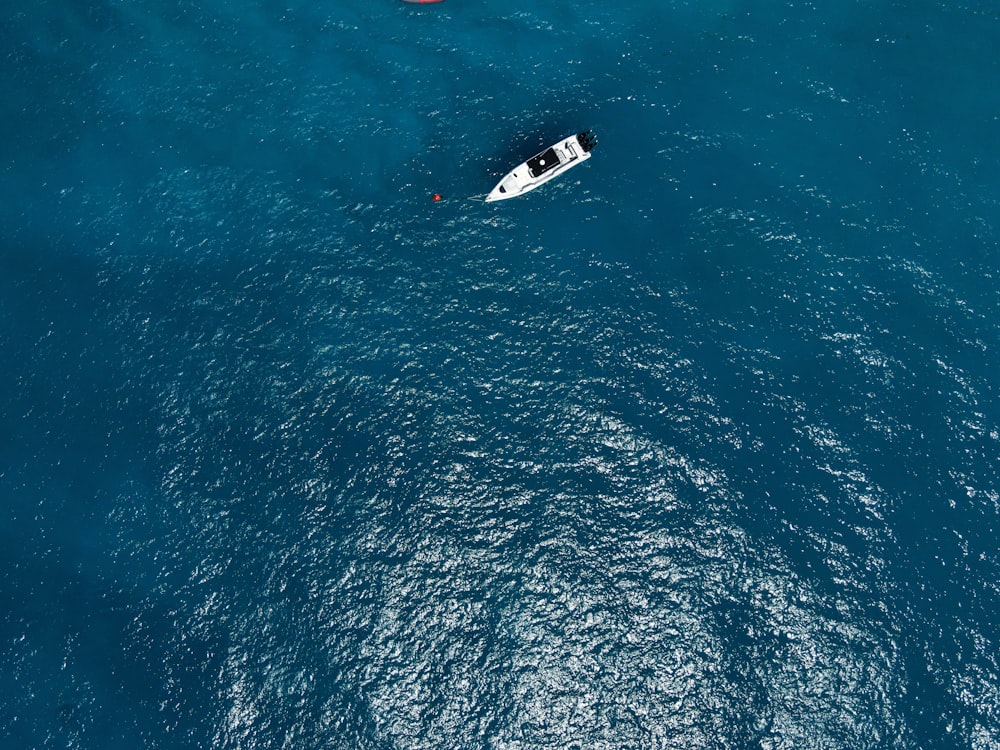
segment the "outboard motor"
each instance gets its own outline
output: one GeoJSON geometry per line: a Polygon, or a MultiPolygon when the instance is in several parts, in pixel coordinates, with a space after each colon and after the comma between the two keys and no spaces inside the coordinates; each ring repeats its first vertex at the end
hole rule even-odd
{"type": "Polygon", "coordinates": [[[592,136],[592,131],[588,130],[578,134],[577,139],[580,145],[586,153],[590,151],[598,144],[596,138],[592,136]]]}

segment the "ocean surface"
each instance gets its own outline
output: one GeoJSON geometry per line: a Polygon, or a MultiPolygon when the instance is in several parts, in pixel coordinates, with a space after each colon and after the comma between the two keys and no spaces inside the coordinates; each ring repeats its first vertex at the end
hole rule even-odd
{"type": "Polygon", "coordinates": [[[1000,748],[1000,82],[1000,5],[977,0],[785,1],[696,0],[447,2],[420,7],[393,0],[33,0],[0,10],[0,353],[0,747],[126,749],[834,749],[1000,748]],[[549,143],[591,127],[601,141],[589,161],[522,199],[481,202],[502,174],[549,143]]]}

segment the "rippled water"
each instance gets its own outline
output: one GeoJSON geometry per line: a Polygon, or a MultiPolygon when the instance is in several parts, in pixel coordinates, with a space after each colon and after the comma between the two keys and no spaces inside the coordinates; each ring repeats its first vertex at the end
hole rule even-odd
{"type": "Polygon", "coordinates": [[[3,537],[0,737],[8,747],[429,748],[993,748],[1000,745],[998,596],[997,207],[997,13],[975,3],[812,3],[642,2],[624,8],[545,0],[486,5],[455,0],[422,8],[388,0],[315,4],[45,1],[7,14],[3,34],[9,94],[3,104],[0,303],[3,537]],[[522,199],[487,206],[478,200],[508,168],[556,138],[588,127],[602,141],[587,164],[522,199]]]}

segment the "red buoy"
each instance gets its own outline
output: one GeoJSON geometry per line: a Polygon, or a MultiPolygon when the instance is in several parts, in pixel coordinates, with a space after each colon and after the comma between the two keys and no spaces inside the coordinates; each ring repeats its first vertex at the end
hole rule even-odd
{"type": "Polygon", "coordinates": [[[433,201],[437,202],[442,200],[442,198],[441,194],[437,193],[435,193],[432,197],[433,201]]]}

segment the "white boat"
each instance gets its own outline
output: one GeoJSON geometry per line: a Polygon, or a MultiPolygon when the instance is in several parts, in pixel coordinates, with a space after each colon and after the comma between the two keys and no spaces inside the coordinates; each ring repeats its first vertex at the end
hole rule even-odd
{"type": "Polygon", "coordinates": [[[510,171],[485,198],[486,202],[504,200],[522,195],[549,181],[573,167],[590,158],[590,152],[597,142],[590,130],[568,137],[530,158],[510,171]]]}

